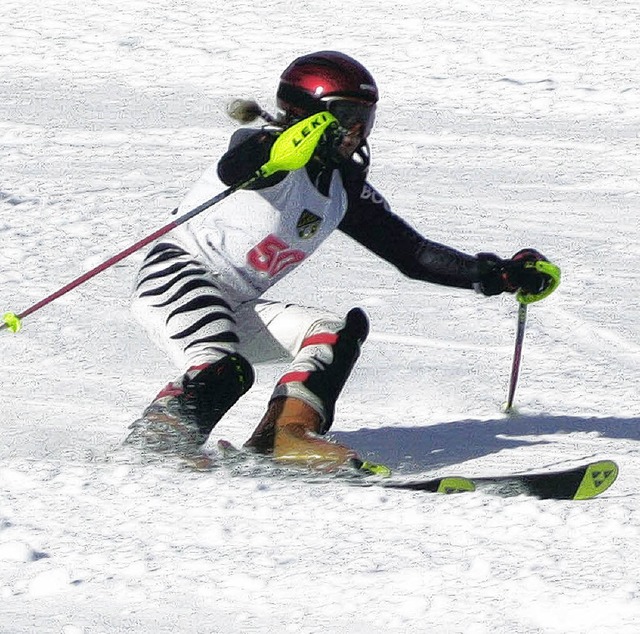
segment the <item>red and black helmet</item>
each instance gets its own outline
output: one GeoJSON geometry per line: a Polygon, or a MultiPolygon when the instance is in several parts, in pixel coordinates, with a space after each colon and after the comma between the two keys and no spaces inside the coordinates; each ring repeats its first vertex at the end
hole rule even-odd
{"type": "Polygon", "coordinates": [[[288,120],[298,119],[328,109],[339,121],[342,126],[348,129],[359,124],[363,129],[362,135],[365,139],[371,130],[375,115],[375,105],[379,97],[378,91],[375,81],[369,71],[357,61],[345,54],[334,51],[321,51],[300,57],[293,61],[282,74],[277,93],[277,104],[288,120]]]}

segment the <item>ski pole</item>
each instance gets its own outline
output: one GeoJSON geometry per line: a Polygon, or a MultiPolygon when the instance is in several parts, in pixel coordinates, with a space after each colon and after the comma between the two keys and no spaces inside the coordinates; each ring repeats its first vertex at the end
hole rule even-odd
{"type": "Polygon", "coordinates": [[[514,353],[511,370],[508,397],[503,409],[505,413],[513,413],[513,407],[514,397],[518,379],[520,368],[527,316],[527,308],[528,304],[519,301],[517,321],[517,328],[514,353]]]}
{"type": "MultiPolygon", "coordinates": [[[[0,329],[8,329],[14,332],[20,331],[22,319],[35,312],[162,236],[170,232],[202,212],[225,199],[235,192],[248,186],[260,178],[265,178],[281,171],[294,171],[306,165],[311,158],[319,141],[328,127],[337,124],[336,118],[330,112],[320,112],[300,121],[286,129],[279,135],[271,149],[269,160],[248,179],[232,186],[152,233],[78,277],[58,290],[18,314],[11,312],[4,313],[0,329]]],[[[173,213],[177,213],[177,208],[173,213]]]]}
{"type": "Polygon", "coordinates": [[[538,260],[524,263],[525,268],[533,268],[548,277],[548,283],[545,289],[539,293],[527,293],[521,289],[517,292],[516,297],[518,302],[517,327],[514,353],[512,363],[507,401],[503,404],[503,411],[508,414],[514,413],[513,403],[520,370],[527,316],[527,310],[528,304],[544,299],[556,289],[560,282],[561,275],[559,267],[545,260],[538,260]]]}
{"type": "Polygon", "coordinates": [[[81,275],[53,293],[44,298],[18,314],[8,312],[3,317],[3,322],[0,326],[0,330],[7,328],[16,333],[21,327],[21,321],[26,317],[42,308],[130,255],[189,220],[198,214],[221,201],[246,184],[244,183],[239,186],[230,187],[211,199],[187,213],[157,230],[81,275]]]}

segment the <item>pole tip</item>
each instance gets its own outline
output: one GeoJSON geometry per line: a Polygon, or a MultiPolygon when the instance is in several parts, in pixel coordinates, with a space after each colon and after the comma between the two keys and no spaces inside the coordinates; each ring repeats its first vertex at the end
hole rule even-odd
{"type": "Polygon", "coordinates": [[[3,326],[16,333],[21,329],[22,323],[20,319],[16,314],[11,312],[8,312],[3,315],[3,326]]]}
{"type": "Polygon", "coordinates": [[[519,415],[520,413],[516,407],[512,404],[510,406],[507,402],[503,402],[501,406],[501,412],[507,415],[507,416],[514,417],[519,415]]]}

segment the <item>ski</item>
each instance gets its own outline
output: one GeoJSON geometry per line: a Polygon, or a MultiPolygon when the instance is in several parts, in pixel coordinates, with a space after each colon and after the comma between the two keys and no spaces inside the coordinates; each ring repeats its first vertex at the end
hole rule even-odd
{"type": "MultiPolygon", "coordinates": [[[[501,497],[529,496],[544,499],[569,500],[586,500],[596,497],[608,489],[617,480],[618,468],[615,462],[608,459],[584,464],[573,468],[539,473],[510,474],[486,477],[445,476],[406,480],[395,477],[370,477],[374,475],[385,475],[391,471],[386,468],[377,473],[366,469],[332,475],[333,479],[343,480],[351,485],[368,487],[373,486],[391,489],[446,494],[464,493],[477,491],[501,497]]],[[[265,468],[275,474],[300,475],[300,471],[278,465],[266,457],[255,455],[237,448],[226,440],[219,440],[218,449],[221,456],[229,466],[247,465],[248,461],[253,463],[253,468],[259,470],[265,468]]]]}
{"type": "Polygon", "coordinates": [[[512,497],[520,495],[532,496],[542,499],[573,500],[586,500],[596,497],[608,489],[617,480],[618,468],[614,461],[604,460],[585,464],[570,469],[530,474],[513,474],[489,477],[446,477],[421,480],[396,481],[390,480],[376,483],[386,488],[431,492],[450,493],[473,491],[479,491],[502,497],[512,497]]]}

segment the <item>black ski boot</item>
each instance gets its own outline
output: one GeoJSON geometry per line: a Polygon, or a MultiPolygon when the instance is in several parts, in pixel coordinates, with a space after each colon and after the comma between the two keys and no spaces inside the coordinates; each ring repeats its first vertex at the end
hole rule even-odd
{"type": "Polygon", "coordinates": [[[198,468],[210,468],[210,459],[201,449],[214,427],[224,415],[253,384],[254,374],[252,367],[242,356],[233,353],[215,363],[191,367],[183,376],[167,385],[144,411],[142,417],[133,423],[124,444],[134,446],[145,452],[179,457],[198,468]]]}

